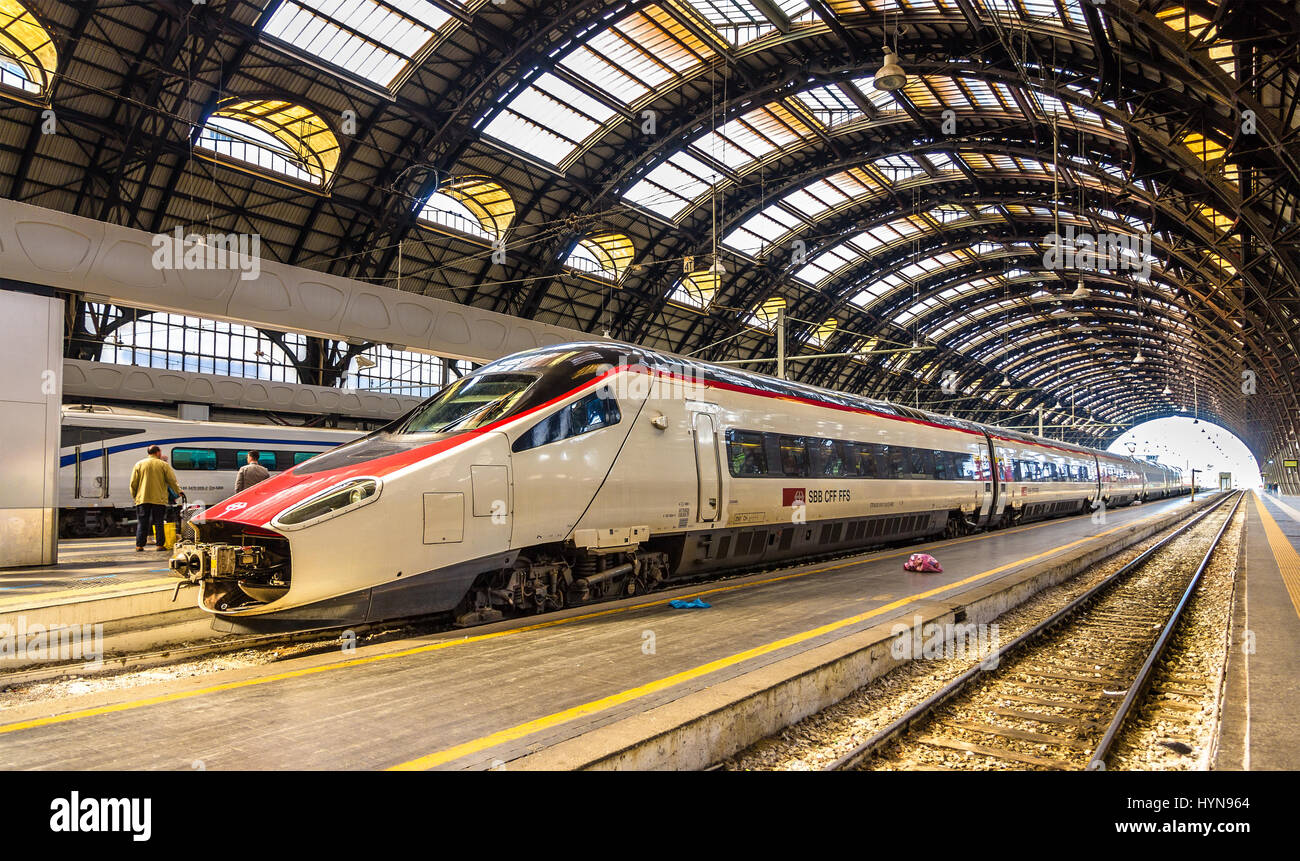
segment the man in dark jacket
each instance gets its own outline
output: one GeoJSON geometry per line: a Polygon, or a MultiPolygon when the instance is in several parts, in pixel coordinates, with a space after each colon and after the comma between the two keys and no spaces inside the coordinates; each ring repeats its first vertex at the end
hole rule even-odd
{"type": "Polygon", "coordinates": [[[269,471],[259,463],[259,451],[252,450],[247,453],[247,463],[238,471],[235,487],[235,493],[240,492],[270,477],[269,471]]]}

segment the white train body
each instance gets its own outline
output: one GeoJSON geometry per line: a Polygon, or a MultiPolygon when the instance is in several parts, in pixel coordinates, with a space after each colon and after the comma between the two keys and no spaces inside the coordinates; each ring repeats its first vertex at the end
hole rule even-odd
{"type": "MultiPolygon", "coordinates": [[[[257,630],[336,625],[452,610],[462,624],[497,618],[504,612],[534,612],[651,589],[673,578],[1071,513],[1147,498],[1147,474],[1136,460],[818,388],[676,359],[638,348],[605,342],[547,347],[492,362],[453,384],[389,427],[293,468],[212,508],[198,521],[199,543],[180,546],[171,563],[176,573],[200,585],[198,603],[230,629],[257,630]]],[[[1157,467],[1150,488],[1165,496],[1170,471],[1157,467]]]]}
{"type": "Polygon", "coordinates": [[[175,470],[179,485],[191,502],[213,505],[233,495],[237,470],[245,463],[244,452],[257,449],[274,474],[359,436],[359,432],[266,425],[191,421],[161,417],[139,412],[102,408],[64,407],[61,424],[59,488],[61,535],[109,535],[136,516],[130,490],[130,476],[135,463],[146,456],[146,448],[157,443],[175,470]]]}

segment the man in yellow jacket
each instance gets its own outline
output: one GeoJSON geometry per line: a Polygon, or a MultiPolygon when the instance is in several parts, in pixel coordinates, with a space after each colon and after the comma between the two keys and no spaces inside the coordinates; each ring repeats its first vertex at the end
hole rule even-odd
{"type": "Polygon", "coordinates": [[[152,445],[147,450],[148,456],[135,464],[130,481],[130,488],[137,510],[137,525],[136,536],[137,552],[142,552],[146,545],[151,523],[154,529],[157,549],[166,549],[164,524],[169,488],[183,501],[184,495],[180,489],[174,471],[161,457],[160,446],[152,445]]]}

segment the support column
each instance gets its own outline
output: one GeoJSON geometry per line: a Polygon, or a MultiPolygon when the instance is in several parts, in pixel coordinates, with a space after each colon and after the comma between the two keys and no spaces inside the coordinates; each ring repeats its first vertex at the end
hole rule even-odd
{"type": "Polygon", "coordinates": [[[63,300],[50,297],[0,289],[0,356],[5,370],[0,375],[0,456],[5,480],[0,481],[0,568],[55,563],[57,558],[59,448],[61,423],[63,300]]]}

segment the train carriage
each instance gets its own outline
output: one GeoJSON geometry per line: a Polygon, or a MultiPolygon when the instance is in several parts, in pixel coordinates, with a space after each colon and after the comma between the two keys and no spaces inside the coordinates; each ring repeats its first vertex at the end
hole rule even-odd
{"type": "Polygon", "coordinates": [[[459,380],[386,428],[301,464],[210,509],[195,522],[199,540],[179,546],[172,570],[200,587],[197,601],[226,629],[255,631],[345,624],[444,611],[466,624],[646,591],[672,580],[722,570],[1054,516],[1141,499],[1144,479],[1135,460],[816,387],[689,361],[610,341],[544,347],[490,363],[459,380]]]}
{"type": "Polygon", "coordinates": [[[129,485],[133,465],[146,455],[147,446],[158,444],[176,472],[179,485],[191,502],[214,504],[233,495],[237,471],[246,461],[246,451],[258,449],[261,463],[273,474],[292,468],[303,461],[359,436],[360,432],[175,419],[132,410],[103,407],[67,406],[62,411],[59,474],[60,535],[64,537],[109,536],[134,522],[135,511],[129,485]]]}

